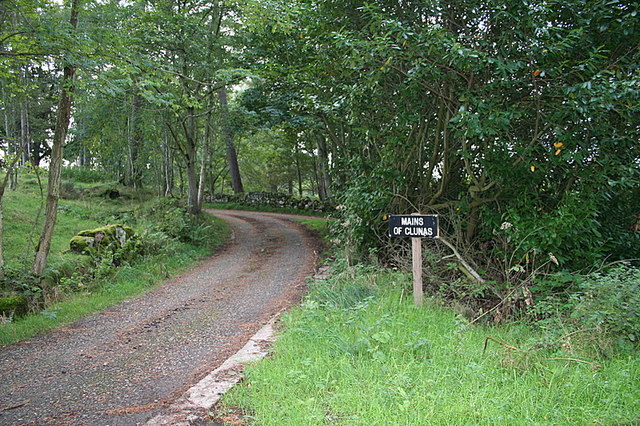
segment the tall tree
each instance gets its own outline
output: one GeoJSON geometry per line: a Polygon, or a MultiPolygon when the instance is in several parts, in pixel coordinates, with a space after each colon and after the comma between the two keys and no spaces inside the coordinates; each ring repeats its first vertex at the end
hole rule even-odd
{"type": "MultiPolygon", "coordinates": [[[[69,127],[72,106],[76,66],[68,56],[63,70],[55,129],[52,141],[52,152],[50,160],[46,210],[43,228],[37,249],[32,269],[33,273],[40,276],[44,273],[56,222],[58,201],[60,196],[61,172],[64,145],[69,127]]],[[[69,26],[74,32],[78,26],[78,18],[81,7],[81,0],[71,0],[69,26]]]]}
{"type": "Polygon", "coordinates": [[[176,151],[184,167],[187,180],[187,199],[190,212],[197,213],[201,210],[198,201],[200,179],[198,175],[198,164],[203,161],[202,148],[212,121],[212,113],[222,112],[218,102],[219,91],[243,77],[244,72],[234,70],[233,38],[238,14],[229,2],[194,0],[179,2],[172,0],[158,0],[149,3],[139,19],[141,29],[137,34],[145,61],[141,61],[141,68],[145,74],[146,84],[139,88],[147,101],[165,110],[164,121],[176,151]]]}
{"type": "Polygon", "coordinates": [[[234,137],[233,131],[229,122],[229,112],[226,87],[224,87],[219,90],[219,97],[222,111],[227,117],[223,125],[223,132],[225,140],[227,159],[232,186],[233,189],[236,194],[244,192],[238,161],[236,149],[233,141],[234,137]]]}

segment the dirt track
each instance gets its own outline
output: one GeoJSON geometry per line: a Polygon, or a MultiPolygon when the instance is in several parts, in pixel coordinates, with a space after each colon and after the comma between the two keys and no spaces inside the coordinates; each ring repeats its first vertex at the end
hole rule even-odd
{"type": "Polygon", "coordinates": [[[0,350],[0,424],[47,424],[130,425],[141,424],[161,413],[168,404],[236,351],[273,315],[298,300],[304,288],[304,278],[313,274],[316,260],[317,241],[301,227],[283,215],[244,212],[212,211],[215,215],[227,221],[233,229],[234,239],[224,251],[193,270],[173,279],[154,291],[134,300],[124,302],[63,329],[0,350]]]}

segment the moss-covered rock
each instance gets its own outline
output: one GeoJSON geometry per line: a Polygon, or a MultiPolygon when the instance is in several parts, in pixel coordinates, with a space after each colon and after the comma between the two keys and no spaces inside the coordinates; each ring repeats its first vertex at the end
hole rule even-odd
{"type": "Polygon", "coordinates": [[[101,227],[80,232],[70,240],[70,250],[82,254],[88,254],[92,248],[97,249],[103,247],[124,248],[127,241],[135,235],[134,230],[127,226],[116,224],[112,224],[101,227]]]}
{"type": "Polygon", "coordinates": [[[94,247],[95,243],[95,238],[91,237],[78,236],[74,236],[70,241],[70,250],[77,253],[86,254],[90,252],[90,248],[94,247]]]}
{"type": "Polygon", "coordinates": [[[16,317],[26,315],[28,311],[29,306],[27,297],[21,296],[12,296],[8,297],[0,297],[0,315],[7,317],[11,317],[12,316],[16,317]]]}

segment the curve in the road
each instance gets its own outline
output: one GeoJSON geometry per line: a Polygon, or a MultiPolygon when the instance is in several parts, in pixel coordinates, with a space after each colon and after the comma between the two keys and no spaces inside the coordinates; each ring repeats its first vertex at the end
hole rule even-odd
{"type": "Polygon", "coordinates": [[[222,211],[210,211],[230,224],[233,231],[232,241],[222,253],[138,299],[124,302],[66,328],[0,350],[0,424],[88,424],[130,425],[141,423],[161,413],[165,406],[241,347],[274,314],[296,302],[302,294],[305,277],[312,275],[316,263],[317,242],[313,236],[285,215],[222,211]]]}

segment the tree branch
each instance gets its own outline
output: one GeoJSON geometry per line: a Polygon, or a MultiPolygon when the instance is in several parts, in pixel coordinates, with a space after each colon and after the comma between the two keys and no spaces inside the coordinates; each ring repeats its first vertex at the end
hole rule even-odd
{"type": "Polygon", "coordinates": [[[453,253],[458,260],[460,264],[464,269],[465,274],[471,278],[475,279],[478,284],[485,284],[485,281],[471,266],[460,254],[456,248],[447,240],[440,236],[436,240],[441,242],[451,249],[453,253]]]}

